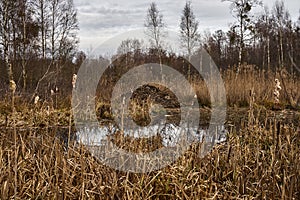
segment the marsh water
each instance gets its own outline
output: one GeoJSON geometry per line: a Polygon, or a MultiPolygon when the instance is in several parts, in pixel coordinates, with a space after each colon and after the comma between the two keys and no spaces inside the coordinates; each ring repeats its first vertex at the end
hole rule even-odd
{"type": "Polygon", "coordinates": [[[226,131],[224,125],[215,126],[213,129],[205,129],[197,127],[179,126],[172,124],[157,124],[151,126],[135,128],[134,129],[126,128],[121,131],[118,127],[111,125],[112,126],[96,127],[82,127],[76,134],[77,141],[85,145],[92,146],[99,146],[104,145],[107,140],[107,137],[115,133],[122,132],[124,135],[133,139],[143,138],[148,139],[158,136],[162,138],[162,145],[168,147],[172,147],[176,146],[183,137],[190,143],[197,142],[201,142],[204,138],[206,142],[219,143],[226,141],[226,131]]]}
{"type": "MultiPolygon", "coordinates": [[[[69,140],[89,146],[100,146],[105,144],[109,138],[121,132],[126,137],[136,140],[140,139],[153,140],[153,137],[160,136],[162,146],[172,147],[177,145],[178,141],[184,137],[189,143],[200,142],[204,140],[211,143],[220,143],[226,141],[226,137],[229,127],[232,127],[238,131],[238,127],[247,117],[246,108],[245,111],[239,110],[239,112],[235,111],[228,111],[226,126],[222,124],[208,128],[207,124],[198,127],[180,126],[173,123],[157,124],[149,126],[132,129],[128,128],[121,129],[117,126],[112,124],[106,124],[92,127],[90,126],[81,126],[80,128],[74,127],[70,128],[66,126],[25,127],[27,126],[15,127],[18,134],[23,135],[37,139],[42,139],[46,137],[52,137],[61,141],[64,145],[68,144],[69,140]]],[[[291,111],[280,111],[280,112],[269,114],[271,113],[260,114],[261,119],[257,122],[262,125],[268,125],[268,118],[273,118],[275,117],[287,124],[291,124],[295,126],[299,126],[300,116],[299,112],[291,111]]],[[[8,137],[12,137],[13,133],[13,127],[5,127],[3,123],[1,124],[0,131],[2,136],[8,137]]]]}

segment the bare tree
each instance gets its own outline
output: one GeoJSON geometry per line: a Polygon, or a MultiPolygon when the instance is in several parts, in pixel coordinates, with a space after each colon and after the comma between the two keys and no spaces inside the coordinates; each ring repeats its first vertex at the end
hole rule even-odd
{"type": "Polygon", "coordinates": [[[35,21],[34,23],[33,17],[32,2],[34,1],[26,0],[19,0],[17,6],[17,13],[18,17],[15,18],[16,22],[14,23],[18,24],[18,34],[17,45],[19,50],[18,53],[19,60],[21,61],[20,66],[21,64],[23,83],[23,91],[25,91],[27,86],[27,63],[29,59],[29,55],[31,54],[32,50],[34,47],[34,42],[36,42],[38,37],[38,26],[35,21]]]}
{"type": "Polygon", "coordinates": [[[239,28],[239,49],[238,66],[237,73],[239,72],[241,64],[242,64],[243,60],[243,53],[245,45],[245,40],[247,36],[247,31],[252,30],[253,28],[251,21],[250,10],[251,12],[252,8],[258,5],[262,5],[262,2],[259,0],[221,0],[231,2],[231,10],[238,23],[233,27],[235,28],[239,28]]]}
{"type": "Polygon", "coordinates": [[[122,41],[120,45],[117,50],[117,53],[120,57],[120,55],[125,55],[125,59],[126,65],[127,67],[128,61],[130,55],[128,55],[136,52],[142,48],[142,42],[144,42],[137,39],[127,39],[123,41],[122,41]]]}
{"type": "Polygon", "coordinates": [[[224,56],[224,45],[226,38],[225,33],[221,30],[216,30],[212,35],[211,41],[212,43],[213,48],[211,49],[214,51],[210,52],[215,55],[211,57],[213,57],[215,58],[214,60],[219,67],[221,67],[221,61],[224,56]]]}
{"type": "Polygon", "coordinates": [[[148,11],[145,23],[146,31],[144,33],[150,37],[150,43],[152,47],[156,50],[157,50],[159,59],[160,67],[160,71],[161,79],[163,79],[162,70],[162,51],[163,39],[166,35],[166,33],[164,29],[166,26],[163,22],[163,16],[159,11],[156,4],[152,2],[148,11]]]}
{"type": "Polygon", "coordinates": [[[272,31],[271,33],[272,27],[272,26],[270,18],[269,11],[267,7],[264,8],[264,13],[261,14],[257,16],[257,20],[255,23],[255,30],[256,34],[260,39],[260,44],[262,48],[262,65],[263,67],[267,66],[268,72],[271,68],[270,42],[272,35],[272,31]]]}
{"type": "Polygon", "coordinates": [[[285,58],[284,57],[284,46],[283,42],[284,38],[284,30],[289,22],[290,20],[290,16],[288,12],[285,8],[284,2],[282,1],[276,1],[272,11],[275,29],[276,29],[278,37],[278,63],[281,68],[283,68],[285,63],[284,62],[285,58]]]}
{"type": "Polygon", "coordinates": [[[1,15],[0,26],[1,34],[1,39],[0,43],[2,46],[4,59],[5,61],[8,78],[9,82],[12,82],[13,80],[13,73],[11,60],[10,56],[11,42],[12,38],[11,37],[12,33],[11,32],[11,20],[10,15],[12,11],[13,8],[12,3],[14,2],[10,1],[1,1],[0,10],[1,15]]]}
{"type": "Polygon", "coordinates": [[[36,0],[34,4],[35,9],[35,13],[37,21],[40,27],[40,29],[41,53],[42,58],[44,59],[46,58],[47,48],[47,38],[49,30],[49,0],[36,0]]]}
{"type": "Polygon", "coordinates": [[[123,41],[122,41],[120,45],[117,50],[117,54],[120,55],[130,52],[134,53],[136,51],[140,49],[141,49],[142,45],[142,41],[141,41],[137,39],[127,39],[123,41]]]}
{"type": "Polygon", "coordinates": [[[51,50],[51,54],[52,60],[54,60],[57,52],[56,43],[58,39],[57,36],[57,31],[60,18],[61,18],[62,12],[61,13],[59,9],[59,5],[61,1],[62,0],[52,0],[52,1],[50,4],[50,26],[50,32],[51,37],[50,40],[51,50]]]}
{"type": "Polygon", "coordinates": [[[75,56],[77,49],[79,41],[77,36],[77,32],[79,29],[76,9],[74,7],[73,0],[69,0],[65,1],[64,0],[62,6],[60,12],[64,13],[61,17],[59,27],[60,25],[60,32],[58,33],[59,41],[58,47],[59,49],[59,58],[62,60],[71,59],[75,56]]]}
{"type": "Polygon", "coordinates": [[[146,35],[150,37],[150,42],[153,48],[154,47],[156,49],[161,49],[162,47],[162,40],[166,33],[164,32],[165,25],[163,22],[163,15],[161,14],[160,13],[155,2],[154,4],[154,2],[150,4],[150,9],[149,7],[146,19],[144,26],[148,29],[145,31],[146,35]]]}
{"type": "MultiPolygon", "coordinates": [[[[186,49],[188,57],[188,59],[190,62],[192,54],[199,41],[200,36],[198,32],[198,26],[199,24],[195,17],[195,16],[192,10],[191,3],[192,2],[186,2],[185,6],[182,12],[180,27],[180,38],[182,47],[186,49]]],[[[189,62],[188,68],[188,76],[190,79],[190,69],[191,67],[189,62]]]]}
{"type": "Polygon", "coordinates": [[[198,27],[199,23],[196,19],[191,6],[191,2],[186,2],[185,6],[182,12],[180,27],[180,35],[181,43],[182,47],[186,49],[189,59],[190,61],[190,56],[192,55],[193,51],[198,44],[200,36],[200,34],[198,32],[198,27]]]}
{"type": "Polygon", "coordinates": [[[38,24],[40,28],[40,35],[39,33],[41,44],[40,43],[42,58],[47,58],[51,57],[53,61],[61,59],[71,59],[76,53],[78,42],[77,33],[78,27],[77,12],[74,7],[73,0],[38,0],[34,2],[35,12],[35,16],[38,24]]]}

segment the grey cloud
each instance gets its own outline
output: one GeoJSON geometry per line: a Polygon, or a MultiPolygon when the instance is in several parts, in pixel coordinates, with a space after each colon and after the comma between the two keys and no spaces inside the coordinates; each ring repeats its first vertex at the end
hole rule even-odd
{"type": "MultiPolygon", "coordinates": [[[[79,24],[80,27],[81,47],[89,46],[88,42],[91,42],[86,38],[96,35],[102,39],[107,38],[114,34],[124,31],[143,27],[148,8],[151,1],[131,0],[112,0],[108,1],[100,0],[74,0],[75,5],[78,10],[79,24]]],[[[221,0],[192,0],[193,9],[200,26],[199,27],[201,32],[208,29],[212,31],[219,29],[224,29],[228,28],[228,24],[234,22],[234,19],[230,13],[229,2],[221,2],[221,0]]],[[[180,22],[180,18],[185,1],[181,0],[151,0],[157,3],[159,9],[164,17],[164,21],[168,28],[176,29],[177,31],[180,22]]],[[[286,6],[291,12],[293,19],[297,18],[299,15],[299,11],[300,5],[299,1],[289,0],[285,0],[286,6]]],[[[264,0],[265,4],[269,5],[270,9],[276,0],[264,0]]]]}
{"type": "Polygon", "coordinates": [[[88,6],[90,7],[85,7],[81,9],[80,8],[80,12],[85,13],[92,13],[104,15],[124,15],[133,14],[137,12],[141,12],[141,10],[133,9],[125,9],[104,7],[105,6],[97,7],[92,7],[88,6]]]}

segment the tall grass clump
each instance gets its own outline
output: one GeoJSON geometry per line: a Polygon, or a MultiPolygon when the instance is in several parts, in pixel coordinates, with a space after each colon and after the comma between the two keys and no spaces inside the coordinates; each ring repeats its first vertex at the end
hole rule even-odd
{"type": "MultiPolygon", "coordinates": [[[[0,134],[0,183],[1,199],[8,199],[12,198],[21,199],[208,199],[227,199],[231,198],[242,199],[299,199],[300,195],[300,134],[299,129],[291,123],[286,123],[278,112],[255,110],[253,122],[249,127],[247,121],[241,122],[240,130],[232,129],[228,134],[226,142],[218,145],[207,155],[203,158],[198,157],[201,150],[201,143],[195,144],[176,162],[163,169],[149,173],[139,174],[120,172],[105,166],[90,154],[85,147],[69,141],[69,148],[65,148],[66,144],[57,138],[58,128],[52,127],[19,129],[15,139],[11,128],[2,128],[0,134]],[[262,115],[266,116],[263,121],[258,120],[262,115]]],[[[138,142],[126,144],[130,150],[140,146],[138,142]]]]}

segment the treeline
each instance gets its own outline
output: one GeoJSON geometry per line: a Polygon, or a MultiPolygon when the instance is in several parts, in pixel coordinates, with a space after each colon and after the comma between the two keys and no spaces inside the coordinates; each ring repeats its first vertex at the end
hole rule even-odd
{"type": "MultiPolygon", "coordinates": [[[[26,92],[35,94],[42,91],[46,93],[57,87],[70,93],[72,74],[76,73],[82,62],[86,57],[85,52],[78,52],[77,48],[79,41],[77,34],[78,28],[77,13],[72,0],[0,0],[0,94],[6,94],[8,90],[8,82],[16,81],[18,91],[26,92]]],[[[179,17],[180,43],[185,55],[189,58],[193,55],[198,54],[201,48],[205,48],[219,68],[226,69],[233,69],[239,72],[243,66],[255,66],[259,69],[274,71],[284,69],[291,73],[300,73],[300,68],[300,16],[297,22],[293,21],[283,1],[276,1],[271,9],[266,9],[260,0],[225,0],[231,2],[230,10],[236,22],[231,25],[228,31],[218,30],[213,33],[200,33],[199,19],[194,14],[191,2],[186,2],[179,17]],[[253,11],[255,7],[261,7],[265,11],[258,15],[254,15],[253,11]]],[[[148,55],[150,60],[157,60],[157,64],[162,62],[168,58],[180,61],[181,57],[172,52],[166,50],[167,45],[165,41],[167,24],[156,3],[151,3],[145,14],[145,33],[149,39],[150,46],[146,48],[143,41],[129,38],[121,43],[116,54],[104,61],[110,63],[122,54],[123,61],[122,66],[114,69],[119,71],[111,72],[109,78],[115,74],[121,75],[126,70],[133,59],[138,63],[148,55]],[[123,72],[120,68],[124,67],[123,72]]],[[[189,65],[182,64],[183,71],[189,75],[193,72],[189,65]]]]}
{"type": "MultiPolygon", "coordinates": [[[[285,7],[283,1],[276,1],[270,11],[265,7],[264,12],[255,16],[251,13],[254,7],[263,7],[261,2],[254,0],[230,0],[232,12],[237,20],[230,28],[227,32],[220,30],[213,33],[208,33],[201,35],[199,31],[199,23],[195,16],[190,2],[186,2],[181,15],[181,20],[179,25],[180,31],[180,40],[181,46],[184,51],[185,57],[190,58],[194,55],[199,55],[203,47],[210,55],[219,68],[222,68],[224,81],[226,82],[228,98],[231,104],[243,102],[247,102],[248,97],[248,93],[254,85],[257,90],[264,88],[259,97],[261,101],[269,101],[272,96],[272,85],[276,77],[281,79],[284,84],[285,98],[290,105],[295,105],[299,98],[297,94],[294,90],[297,86],[300,73],[300,57],[299,53],[300,47],[300,15],[297,22],[293,22],[288,11],[285,7]],[[290,80],[295,83],[287,86],[290,80]],[[254,84],[255,80],[259,80],[259,82],[254,84]],[[235,78],[232,72],[236,72],[235,78]],[[231,92],[229,88],[235,88],[231,92]],[[259,84],[265,84],[264,87],[259,84]]],[[[142,40],[128,38],[120,43],[116,54],[111,59],[112,62],[104,77],[101,84],[105,83],[105,87],[109,90],[109,86],[113,87],[117,80],[131,68],[140,64],[147,63],[157,63],[169,65],[176,69],[187,77],[191,81],[198,83],[202,81],[196,76],[197,72],[182,57],[174,52],[167,50],[168,44],[164,43],[166,35],[166,24],[162,15],[155,3],[151,3],[148,9],[145,21],[146,35],[148,36],[150,46],[145,46],[142,40]]],[[[110,61],[100,57],[99,62],[109,64],[110,61]]],[[[101,92],[101,94],[107,97],[104,101],[108,101],[110,96],[101,92]]],[[[205,105],[208,98],[205,98],[200,101],[205,105]]]]}
{"type": "MultiPolygon", "coordinates": [[[[289,11],[286,9],[283,1],[276,1],[270,10],[261,3],[263,2],[256,0],[224,0],[231,2],[230,10],[233,16],[237,21],[230,26],[229,31],[218,30],[212,33],[210,32],[199,33],[199,21],[195,16],[190,2],[186,2],[181,14],[179,27],[180,31],[180,42],[186,56],[191,56],[198,53],[202,47],[210,54],[217,66],[224,69],[233,68],[238,71],[242,66],[251,65],[255,66],[260,69],[276,71],[283,68],[291,73],[300,72],[300,53],[300,15],[296,22],[292,21],[289,11]],[[257,15],[253,11],[254,7],[259,7],[264,11],[257,15]]],[[[163,52],[164,46],[168,46],[164,42],[166,24],[162,14],[155,3],[151,3],[145,21],[146,34],[149,38],[150,48],[159,50],[163,52]]],[[[135,39],[129,39],[122,42],[118,49],[118,55],[129,51],[133,52],[140,49],[143,43],[135,39]]]]}
{"type": "Polygon", "coordinates": [[[251,13],[252,7],[256,6],[263,7],[263,5],[258,2],[251,0],[246,1],[232,0],[232,11],[237,21],[231,26],[229,31],[225,32],[221,30],[218,30],[213,33],[207,33],[203,39],[203,46],[210,54],[218,66],[225,68],[230,67],[238,66],[242,64],[255,65],[260,69],[271,70],[276,70],[284,68],[293,74],[296,70],[300,71],[300,15],[297,21],[293,22],[288,10],[286,9],[283,1],[276,1],[270,11],[267,7],[264,7],[264,12],[255,16],[251,13]]]}
{"type": "Polygon", "coordinates": [[[71,61],[76,53],[79,40],[77,35],[78,27],[77,13],[74,7],[72,0],[0,0],[0,57],[1,87],[6,88],[8,82],[15,81],[19,90],[27,91],[27,89],[38,89],[39,85],[39,79],[55,78],[64,66],[71,61]]]}

